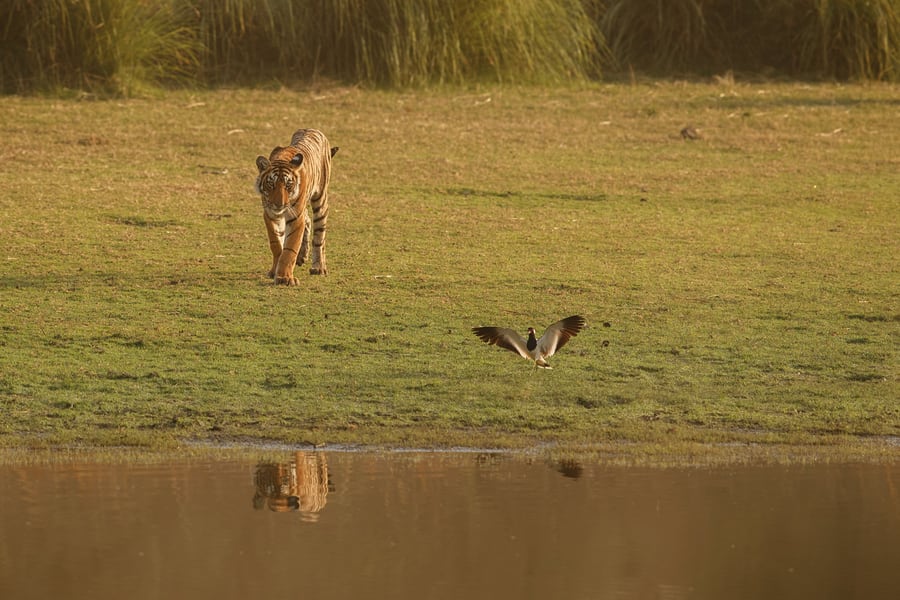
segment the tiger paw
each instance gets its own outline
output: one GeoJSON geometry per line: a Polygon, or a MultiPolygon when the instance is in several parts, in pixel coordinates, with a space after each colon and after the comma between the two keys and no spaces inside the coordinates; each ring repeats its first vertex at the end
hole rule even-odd
{"type": "Polygon", "coordinates": [[[299,284],[299,280],[292,276],[282,276],[280,277],[275,277],[274,282],[277,285],[282,285],[295,286],[299,284]]]}
{"type": "Polygon", "coordinates": [[[314,267],[309,270],[310,275],[326,275],[328,271],[324,268],[316,268],[314,267]]]}

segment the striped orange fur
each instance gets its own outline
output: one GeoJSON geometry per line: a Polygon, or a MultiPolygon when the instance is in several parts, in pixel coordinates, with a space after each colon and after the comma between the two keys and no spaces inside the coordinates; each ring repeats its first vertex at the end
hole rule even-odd
{"type": "Polygon", "coordinates": [[[294,265],[305,263],[312,249],[311,274],[326,274],[325,243],[328,213],[328,186],[330,178],[331,160],[339,148],[331,147],[323,132],[313,129],[299,129],[293,135],[288,147],[274,147],[268,159],[259,155],[255,161],[259,172],[255,186],[261,197],[265,224],[273,260],[268,276],[273,278],[276,284],[297,285],[298,281],[294,274],[294,265]],[[312,208],[312,222],[308,216],[307,205],[312,208]]]}

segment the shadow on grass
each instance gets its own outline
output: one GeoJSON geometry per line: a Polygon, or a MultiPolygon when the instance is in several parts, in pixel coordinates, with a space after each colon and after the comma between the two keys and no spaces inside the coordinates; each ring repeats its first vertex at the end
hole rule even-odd
{"type": "Polygon", "coordinates": [[[900,99],[887,97],[881,98],[840,96],[828,97],[819,97],[803,96],[791,97],[774,94],[753,96],[743,95],[731,97],[727,96],[722,98],[721,105],[745,108],[754,108],[758,110],[767,109],[771,110],[781,107],[842,107],[847,108],[867,106],[880,106],[884,108],[894,108],[900,106],[900,99]]]}
{"type": "Polygon", "coordinates": [[[143,228],[164,228],[177,227],[183,225],[176,220],[172,219],[152,219],[139,216],[131,216],[125,217],[115,216],[111,216],[110,219],[113,223],[134,227],[143,228]]]}
{"type": "Polygon", "coordinates": [[[560,192],[558,193],[537,193],[514,191],[503,191],[481,190],[463,187],[445,189],[445,193],[451,196],[462,197],[489,198],[527,198],[557,200],[567,200],[597,202],[608,200],[607,194],[598,193],[596,194],[580,194],[560,192]]]}

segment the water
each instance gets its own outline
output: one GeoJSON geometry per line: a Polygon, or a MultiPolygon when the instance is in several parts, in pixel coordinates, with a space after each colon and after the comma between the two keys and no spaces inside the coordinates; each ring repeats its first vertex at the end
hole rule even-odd
{"type": "Polygon", "coordinates": [[[503,455],[410,453],[400,455],[286,452],[275,461],[236,460],[142,464],[64,463],[34,466],[0,466],[0,599],[307,598],[476,599],[885,598],[900,598],[900,465],[780,466],[703,469],[657,469],[555,464],[503,455]]]}

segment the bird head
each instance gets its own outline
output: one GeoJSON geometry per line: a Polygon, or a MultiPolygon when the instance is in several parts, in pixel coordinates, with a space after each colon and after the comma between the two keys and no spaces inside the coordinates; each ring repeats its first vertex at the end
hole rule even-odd
{"type": "Polygon", "coordinates": [[[526,341],[526,348],[530,351],[534,350],[537,345],[537,338],[535,333],[535,329],[532,327],[528,327],[528,337],[526,341]]]}

